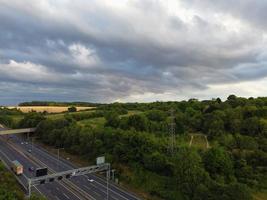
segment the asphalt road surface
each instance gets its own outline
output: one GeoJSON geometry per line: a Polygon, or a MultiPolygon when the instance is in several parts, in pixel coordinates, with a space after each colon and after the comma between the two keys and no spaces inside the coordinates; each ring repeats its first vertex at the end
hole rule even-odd
{"type": "MultiPolygon", "coordinates": [[[[29,167],[34,167],[35,169],[39,167],[47,167],[51,173],[64,171],[76,168],[73,164],[66,160],[62,158],[58,161],[57,156],[49,153],[44,149],[39,146],[35,145],[31,146],[31,143],[26,143],[24,138],[19,136],[13,135],[11,137],[6,135],[7,136],[0,136],[0,156],[6,163],[10,164],[10,162],[14,160],[18,160],[24,167],[24,174],[18,178],[26,186],[27,182],[27,178],[34,176],[34,173],[28,170],[29,167]],[[28,152],[29,149],[33,149],[31,153],[28,152]]],[[[55,182],[37,186],[34,187],[33,190],[45,195],[48,199],[65,200],[88,199],[97,200],[103,200],[107,199],[107,181],[100,176],[93,174],[70,178],[67,183],[63,182],[55,182]]],[[[109,187],[109,200],[140,200],[137,196],[125,190],[110,182],[109,187]]]]}
{"type": "MultiPolygon", "coordinates": [[[[30,172],[27,167],[33,167],[35,168],[42,167],[36,163],[32,162],[29,158],[28,160],[27,154],[22,153],[24,152],[19,152],[13,148],[11,148],[8,144],[6,144],[10,142],[10,140],[7,142],[6,135],[5,137],[1,136],[0,141],[0,155],[3,160],[10,166],[12,161],[17,160],[24,166],[24,171],[23,175],[18,177],[24,185],[24,187],[27,187],[27,179],[33,177],[34,177],[34,173],[30,172]]],[[[42,185],[36,186],[32,188],[34,192],[35,191],[38,192],[44,195],[49,199],[63,199],[61,200],[72,199],[76,200],[81,199],[81,198],[64,186],[59,182],[53,182],[55,183],[50,183],[46,185],[42,185]]]]}

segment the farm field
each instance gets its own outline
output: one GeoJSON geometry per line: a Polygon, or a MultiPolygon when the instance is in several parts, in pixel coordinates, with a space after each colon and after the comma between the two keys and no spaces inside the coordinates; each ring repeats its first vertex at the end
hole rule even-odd
{"type": "MultiPolygon", "coordinates": [[[[59,113],[68,111],[69,106],[11,106],[6,108],[12,109],[16,108],[16,109],[20,110],[25,113],[31,112],[33,111],[40,112],[55,113],[59,113]]],[[[93,109],[96,107],[76,107],[77,109],[77,111],[87,110],[89,109],[93,109]]]]}
{"type": "MultiPolygon", "coordinates": [[[[52,113],[47,115],[46,114],[46,118],[51,119],[55,119],[53,120],[57,119],[61,119],[65,117],[63,116],[67,113],[52,113]]],[[[76,115],[82,113],[91,113],[96,111],[94,110],[81,110],[78,112],[68,112],[69,115],[76,115]]]]}
{"type": "Polygon", "coordinates": [[[97,117],[99,118],[95,118],[83,120],[78,122],[78,124],[82,126],[89,125],[90,125],[95,128],[98,127],[103,127],[106,121],[104,117],[97,117]]]}
{"type": "MultiPolygon", "coordinates": [[[[90,125],[95,128],[98,127],[103,127],[106,121],[104,117],[96,117],[98,118],[87,119],[79,121],[78,124],[84,126],[89,124],[90,125]]],[[[140,114],[143,112],[139,111],[128,111],[128,113],[124,115],[121,115],[118,117],[123,118],[121,117],[126,117],[136,114],[140,114]]],[[[93,112],[91,111],[85,111],[88,112],[93,112]]]]}

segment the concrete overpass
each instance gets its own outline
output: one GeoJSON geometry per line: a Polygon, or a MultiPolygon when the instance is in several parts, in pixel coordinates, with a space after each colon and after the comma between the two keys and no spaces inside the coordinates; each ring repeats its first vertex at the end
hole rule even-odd
{"type": "Polygon", "coordinates": [[[21,133],[28,133],[35,132],[36,128],[32,128],[16,129],[8,129],[1,127],[0,128],[0,135],[16,134],[21,133]]]}

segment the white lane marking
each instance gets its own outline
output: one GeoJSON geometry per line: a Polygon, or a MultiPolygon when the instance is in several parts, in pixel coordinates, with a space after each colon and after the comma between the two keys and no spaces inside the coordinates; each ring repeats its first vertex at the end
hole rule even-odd
{"type": "MultiPolygon", "coordinates": [[[[112,184],[112,187],[116,188],[116,189],[125,194],[137,200],[141,200],[139,198],[124,190],[123,190],[115,185],[112,184]]],[[[38,151],[42,154],[44,154],[56,161],[59,161],[53,156],[49,154],[47,150],[43,150],[42,148],[42,150],[38,148],[35,149],[38,151]]],[[[93,176],[97,177],[100,181],[94,181],[104,188],[106,188],[106,185],[101,183],[101,181],[105,182],[103,181],[106,181],[101,179],[101,178],[94,175],[93,176]]],[[[71,165],[66,163],[61,160],[60,161],[61,165],[62,164],[69,169],[74,169],[71,165]]],[[[113,191],[110,187],[109,191],[114,193],[115,194],[116,194],[125,199],[127,200],[129,199],[125,197],[120,194],[114,190],[113,191]]],[[[100,188],[98,189],[103,192],[100,188]]],[[[88,177],[84,175],[82,175],[85,177],[88,177]]]]}
{"type": "MultiPolygon", "coordinates": [[[[25,153],[20,152],[16,147],[13,146],[17,144],[10,145],[12,144],[9,144],[10,148],[11,147],[16,151],[26,158],[28,161],[29,157],[28,159],[24,154],[25,153]]],[[[64,187],[67,191],[71,193],[80,200],[80,198],[74,193],[61,183],[59,181],[58,184],[64,187]]],[[[44,163],[39,160],[38,159],[39,162],[43,164],[43,165],[48,167],[48,166],[44,164],[44,163]]],[[[32,162],[36,163],[38,162],[31,160],[33,161],[29,160],[32,162]]],[[[35,159],[37,160],[36,157],[35,159]]]]}
{"type": "Polygon", "coordinates": [[[36,186],[33,186],[42,196],[43,194],[36,186]]]}
{"type": "MultiPolygon", "coordinates": [[[[101,197],[102,195],[94,191],[90,188],[88,186],[84,185],[84,187],[85,187],[89,190],[94,193],[98,196],[101,197]]],[[[104,193],[104,196],[106,196],[106,193],[104,193]]]]}
{"type": "MultiPolygon", "coordinates": [[[[6,154],[1,150],[0,149],[1,155],[2,153],[11,164],[12,162],[6,154]]],[[[22,181],[17,177],[15,175],[16,179],[20,182],[20,185],[21,183],[25,188],[24,184],[22,184],[22,181]]],[[[23,172],[22,176],[27,180],[28,179],[23,172]]],[[[6,165],[7,169],[9,169],[8,163],[7,165],[6,163],[7,167],[6,165]]]]}
{"type": "Polygon", "coordinates": [[[63,191],[63,195],[68,199],[71,199],[66,195],[63,191]]]}
{"type": "MultiPolygon", "coordinates": [[[[125,197],[120,194],[114,190],[113,191],[110,187],[109,190],[109,191],[119,196],[124,199],[128,200],[129,199],[125,197]]],[[[104,188],[106,188],[106,185],[105,185],[101,183],[100,184],[100,180],[99,182],[95,181],[94,183],[95,183],[103,187],[104,188]]],[[[101,179],[98,177],[97,177],[97,178],[101,179]]],[[[105,192],[106,194],[106,191],[105,192]]]]}

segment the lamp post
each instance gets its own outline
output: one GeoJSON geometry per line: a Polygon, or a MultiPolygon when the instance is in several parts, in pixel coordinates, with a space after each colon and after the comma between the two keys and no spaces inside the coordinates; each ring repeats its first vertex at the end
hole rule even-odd
{"type": "Polygon", "coordinates": [[[112,174],[112,180],[115,181],[115,171],[117,170],[113,169],[111,170],[112,174]]]}
{"type": "Polygon", "coordinates": [[[59,170],[59,164],[60,154],[60,150],[63,150],[65,148],[58,148],[56,149],[57,151],[57,167],[59,170]]]}
{"type": "Polygon", "coordinates": [[[34,139],[37,137],[31,137],[31,151],[33,152],[34,143],[34,139]]]}
{"type": "Polygon", "coordinates": [[[108,164],[108,169],[106,173],[108,174],[106,174],[107,178],[107,200],[109,200],[109,186],[110,172],[110,164],[108,164]]]}

